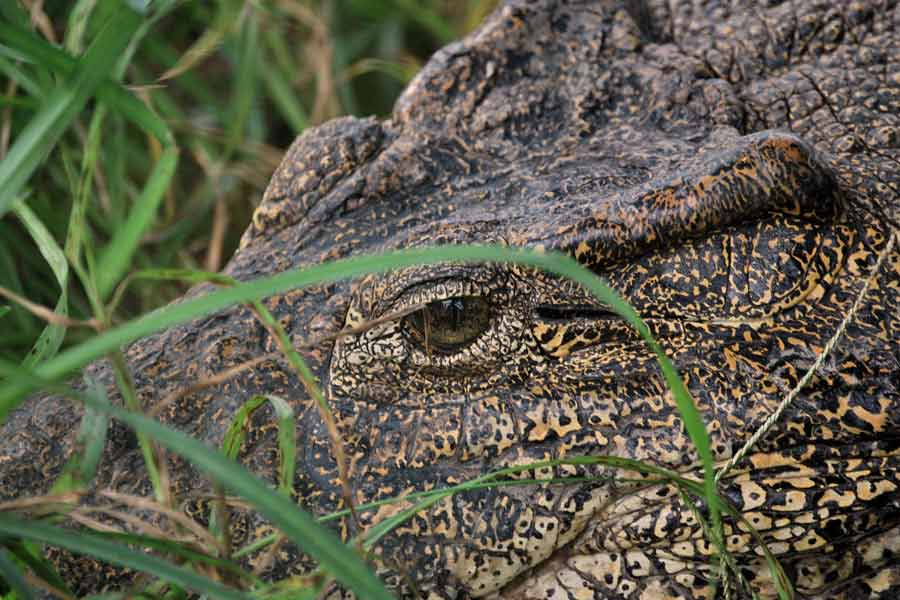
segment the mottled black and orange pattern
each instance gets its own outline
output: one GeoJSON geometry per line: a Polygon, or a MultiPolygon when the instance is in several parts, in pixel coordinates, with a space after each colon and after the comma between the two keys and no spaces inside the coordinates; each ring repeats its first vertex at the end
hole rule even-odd
{"type": "MultiPolygon", "coordinates": [[[[897,2],[657,0],[643,2],[507,1],[475,34],[438,52],[401,97],[390,120],[342,118],[304,134],[290,148],[227,271],[243,280],[361,253],[442,243],[486,242],[564,250],[605,278],[638,309],[683,374],[705,418],[717,460],[727,461],[809,368],[848,311],[900,214],[900,9],[897,2]]],[[[640,459],[697,476],[698,463],[652,355],[636,335],[572,283],[518,267],[442,265],[293,292],[266,300],[298,344],[421,303],[463,296],[482,296],[490,306],[491,320],[482,334],[456,352],[429,352],[399,319],[306,352],[335,410],[358,501],[382,499],[463,481],[496,468],[565,456],[608,454],[640,459]]],[[[722,492],[760,533],[804,599],[900,598],[900,253],[888,259],[845,337],[775,430],[722,483],[722,492]]],[[[379,571],[401,596],[434,598],[697,599],[717,597],[708,562],[711,550],[692,510],[671,486],[610,481],[602,483],[485,489],[455,496],[417,516],[378,544],[379,571]]],[[[341,507],[336,468],[319,415],[286,364],[275,359],[216,388],[186,396],[164,410],[163,420],[217,445],[236,410],[252,393],[274,393],[294,403],[299,420],[297,502],[320,514],[341,507]]],[[[234,309],[138,342],[128,352],[142,398],[150,405],[175,389],[275,349],[274,342],[246,309],[234,309]]],[[[0,496],[43,491],[65,460],[77,411],[59,399],[45,398],[19,411],[0,435],[0,496]]],[[[98,485],[146,494],[139,450],[130,432],[114,429],[98,485]]],[[[731,596],[773,598],[774,588],[756,543],[741,524],[726,522],[727,543],[748,584],[731,596]]],[[[243,462],[270,479],[277,458],[273,415],[260,413],[242,451],[243,462]]],[[[126,576],[61,559],[82,590],[103,588],[126,576]]],[[[185,499],[207,488],[190,466],[169,457],[174,486],[185,499]]],[[[561,466],[522,476],[542,478],[587,474],[636,478],[635,474],[561,466]]],[[[272,577],[309,568],[287,545],[268,570],[272,577]]],[[[238,543],[266,533],[269,527],[251,514],[242,514],[238,543]]],[[[406,507],[402,504],[360,515],[366,528],[406,507]]],[[[358,532],[349,520],[338,527],[345,537],[358,532]]]]}

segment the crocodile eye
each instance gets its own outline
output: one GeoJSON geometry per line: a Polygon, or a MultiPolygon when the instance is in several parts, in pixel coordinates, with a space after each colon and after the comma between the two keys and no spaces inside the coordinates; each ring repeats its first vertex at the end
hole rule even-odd
{"type": "Polygon", "coordinates": [[[479,296],[459,296],[431,302],[421,309],[404,317],[404,324],[413,338],[425,347],[426,351],[435,350],[445,353],[450,353],[459,350],[472,342],[489,327],[490,319],[490,306],[484,298],[479,296]]]}

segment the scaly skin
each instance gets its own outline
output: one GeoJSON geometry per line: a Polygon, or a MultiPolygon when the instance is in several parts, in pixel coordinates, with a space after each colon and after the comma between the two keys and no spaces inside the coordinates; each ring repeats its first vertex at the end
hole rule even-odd
{"type": "MultiPolygon", "coordinates": [[[[714,1],[572,2],[508,2],[467,39],[441,50],[409,86],[388,121],[342,118],[305,133],[290,148],[226,273],[246,279],[362,253],[442,243],[486,242],[564,250],[608,280],[641,313],[686,380],[710,431],[715,459],[724,465],[809,368],[849,311],[900,213],[900,9],[895,2],[770,2],[771,7],[714,1]]],[[[305,352],[334,409],[349,461],[357,501],[377,500],[466,480],[500,467],[568,456],[607,454],[641,459],[697,477],[700,466],[652,355],[635,334],[574,284],[512,265],[424,267],[293,292],[265,301],[298,344],[423,302],[431,308],[305,352]],[[453,297],[461,311],[463,322],[446,326],[435,320],[453,297]]],[[[721,482],[721,492],[762,535],[802,598],[900,598],[898,467],[900,463],[900,253],[887,258],[846,334],[821,369],[755,451],[721,482]]],[[[403,596],[441,598],[712,598],[716,593],[710,581],[709,547],[691,509],[671,486],[603,483],[495,488],[454,495],[408,522],[378,544],[380,573],[403,596]]],[[[221,385],[191,394],[164,408],[162,420],[218,445],[237,408],[254,393],[277,394],[292,403],[298,415],[297,501],[318,513],[342,507],[335,463],[320,416],[286,363],[275,358],[221,385]]],[[[246,309],[237,308],[143,340],[127,350],[141,398],[148,405],[194,381],[276,349],[273,340],[246,309]]],[[[60,399],[28,403],[4,426],[0,440],[0,495],[13,496],[44,491],[66,458],[78,411],[60,399]]],[[[114,428],[96,485],[131,493],[149,492],[132,433],[114,428]]],[[[731,596],[774,597],[772,580],[748,532],[726,519],[726,542],[748,584],[731,596]]],[[[271,480],[276,457],[272,414],[260,412],[241,452],[242,462],[271,480]]],[[[128,576],[63,556],[66,573],[83,591],[111,586],[128,576]]],[[[191,466],[169,456],[174,489],[181,498],[207,489],[191,466]]],[[[272,578],[307,569],[307,562],[286,546],[267,571],[272,578]]],[[[525,476],[636,475],[596,467],[556,467],[525,476]]],[[[254,514],[240,514],[235,544],[264,534],[268,527],[254,514]]],[[[400,508],[360,514],[367,528],[400,508]]],[[[338,527],[346,537],[358,531],[348,520],[338,527]]]]}

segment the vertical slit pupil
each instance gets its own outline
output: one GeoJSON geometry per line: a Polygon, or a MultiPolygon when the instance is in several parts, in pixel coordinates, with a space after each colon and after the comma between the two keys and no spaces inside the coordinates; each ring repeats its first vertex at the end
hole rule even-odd
{"type": "Polygon", "coordinates": [[[437,321],[452,329],[458,329],[463,326],[464,322],[466,307],[465,299],[461,297],[456,297],[435,302],[430,305],[432,316],[437,321]]]}
{"type": "Polygon", "coordinates": [[[445,352],[450,352],[460,349],[473,341],[486,330],[490,323],[490,306],[484,298],[479,296],[460,296],[433,301],[420,310],[408,315],[404,320],[407,330],[413,334],[413,338],[427,349],[435,348],[445,352]]]}

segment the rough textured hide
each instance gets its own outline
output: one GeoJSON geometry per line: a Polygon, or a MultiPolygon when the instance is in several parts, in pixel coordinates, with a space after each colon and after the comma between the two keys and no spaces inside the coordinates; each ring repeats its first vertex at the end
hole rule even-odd
{"type": "MultiPolygon", "coordinates": [[[[437,53],[400,98],[390,120],[342,118],[303,134],[289,150],[226,272],[243,280],[361,253],[442,243],[486,242],[564,250],[607,279],[644,317],[685,378],[705,418],[717,460],[727,462],[808,369],[847,313],[900,214],[900,10],[896,2],[550,1],[507,1],[475,33],[437,53]]],[[[565,456],[608,454],[640,459],[696,476],[699,463],[651,354],[631,330],[571,283],[510,265],[424,267],[293,292],[265,301],[298,343],[417,304],[430,303],[425,310],[305,352],[332,403],[346,446],[357,500],[375,500],[462,481],[499,467],[565,456]]],[[[778,556],[802,599],[900,598],[898,467],[900,463],[900,253],[893,251],[834,354],[756,451],[721,482],[721,490],[778,556]]],[[[483,489],[445,500],[403,525],[378,546],[380,574],[403,596],[441,598],[721,598],[711,579],[710,548],[691,508],[670,485],[636,486],[618,482],[483,489]]],[[[220,386],[185,396],[164,409],[162,419],[212,444],[219,444],[236,409],[254,393],[275,393],[296,407],[301,447],[295,489],[298,502],[319,514],[342,506],[336,468],[319,415],[285,362],[273,359],[220,386]]],[[[148,405],[190,383],[276,349],[273,340],[247,309],[237,308],[143,340],[127,351],[141,396],[148,405]]],[[[44,492],[66,458],[78,410],[58,398],[29,401],[0,431],[0,496],[44,492]]],[[[97,485],[131,493],[149,492],[135,438],[123,428],[113,429],[97,485]]],[[[727,543],[746,581],[731,597],[774,597],[774,584],[746,527],[726,521],[727,543]]],[[[271,480],[276,457],[273,415],[260,412],[241,452],[242,462],[271,480]]],[[[126,575],[69,557],[59,558],[81,591],[113,586],[126,575]]],[[[173,484],[180,498],[207,488],[192,467],[169,456],[173,484]]],[[[273,578],[308,569],[306,561],[286,545],[268,571],[273,578]]],[[[268,527],[253,514],[239,514],[236,544],[264,534],[268,527]]],[[[637,477],[598,468],[559,467],[525,475],[540,478],[583,474],[637,477]]],[[[399,510],[388,508],[360,515],[367,528],[399,510]]],[[[342,522],[342,535],[357,533],[353,523],[342,522]]]]}

